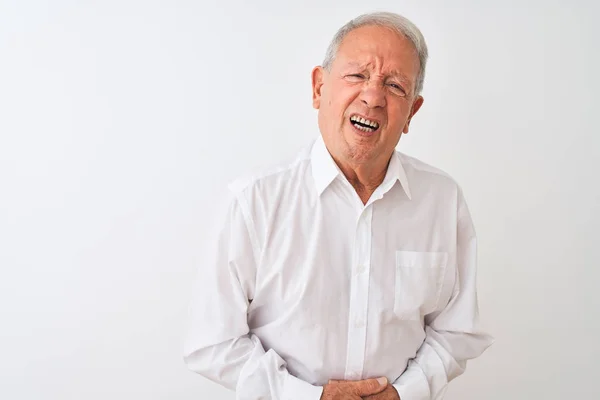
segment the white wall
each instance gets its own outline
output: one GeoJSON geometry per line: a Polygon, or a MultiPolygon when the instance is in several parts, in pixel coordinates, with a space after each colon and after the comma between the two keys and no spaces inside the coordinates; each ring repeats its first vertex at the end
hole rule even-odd
{"type": "Polygon", "coordinates": [[[451,384],[447,399],[598,399],[599,314],[600,143],[597,116],[599,81],[597,3],[592,1],[414,1],[264,2],[136,1],[1,1],[0,6],[0,399],[234,399],[233,394],[186,370],[180,355],[186,306],[214,190],[247,168],[270,163],[290,155],[318,134],[310,99],[310,69],[321,61],[330,36],[346,21],[364,11],[387,9],[405,14],[420,26],[429,42],[431,56],[424,94],[426,101],[399,149],[449,171],[465,189],[480,239],[479,285],[482,320],[498,340],[481,358],[469,364],[466,374],[451,384]]]}

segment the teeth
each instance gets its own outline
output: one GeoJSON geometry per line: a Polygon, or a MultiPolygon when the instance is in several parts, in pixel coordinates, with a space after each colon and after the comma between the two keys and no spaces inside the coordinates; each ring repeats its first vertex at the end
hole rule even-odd
{"type": "Polygon", "coordinates": [[[356,128],[364,132],[372,132],[375,130],[370,128],[359,126],[359,125],[355,125],[356,128]]]}
{"type": "Polygon", "coordinates": [[[374,129],[373,130],[377,129],[379,125],[378,124],[377,122],[368,120],[361,117],[356,116],[352,116],[350,121],[359,122],[370,126],[374,129]]]}
{"type": "Polygon", "coordinates": [[[367,120],[366,123],[371,126],[375,129],[377,129],[378,125],[377,123],[373,121],[367,120]]]}

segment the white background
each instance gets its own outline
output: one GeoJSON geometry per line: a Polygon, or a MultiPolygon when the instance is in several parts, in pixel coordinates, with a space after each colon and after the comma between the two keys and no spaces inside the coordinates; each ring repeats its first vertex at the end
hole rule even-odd
{"type": "Polygon", "coordinates": [[[230,179],[251,168],[287,158],[318,135],[315,111],[311,108],[310,69],[321,61],[329,40],[343,23],[363,12],[388,9],[408,16],[421,28],[428,42],[431,56],[424,91],[425,103],[398,149],[448,171],[464,188],[479,236],[479,291],[482,321],[498,341],[482,357],[468,364],[467,372],[450,385],[448,400],[599,399],[600,309],[600,233],[600,130],[597,122],[599,85],[598,3],[593,1],[397,1],[282,2],[120,1],[1,1],[0,11],[0,399],[234,399],[234,394],[186,370],[181,357],[184,323],[191,282],[199,265],[198,244],[203,240],[215,193],[230,179]]]}

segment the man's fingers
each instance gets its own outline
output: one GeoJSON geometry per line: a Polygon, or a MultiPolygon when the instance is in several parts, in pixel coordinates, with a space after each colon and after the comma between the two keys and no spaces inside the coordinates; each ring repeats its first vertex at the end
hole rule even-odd
{"type": "Polygon", "coordinates": [[[342,383],[337,383],[339,384],[348,385],[349,391],[354,394],[361,397],[367,396],[379,393],[383,391],[387,386],[388,382],[386,377],[382,377],[375,379],[375,378],[358,381],[349,381],[342,383]]]}

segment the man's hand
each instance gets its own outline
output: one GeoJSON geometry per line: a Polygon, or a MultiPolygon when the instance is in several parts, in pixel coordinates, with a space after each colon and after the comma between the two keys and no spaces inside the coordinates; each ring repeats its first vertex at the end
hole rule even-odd
{"type": "MultiPolygon", "coordinates": [[[[320,400],[360,400],[368,396],[375,395],[387,389],[388,383],[387,378],[383,377],[377,379],[376,378],[357,381],[340,381],[330,380],[328,384],[325,385],[320,400]]],[[[383,400],[388,398],[382,398],[383,400]]]]}
{"type": "Polygon", "coordinates": [[[399,395],[394,387],[390,384],[388,384],[385,390],[379,393],[363,397],[364,400],[400,400],[400,399],[399,395]]]}

